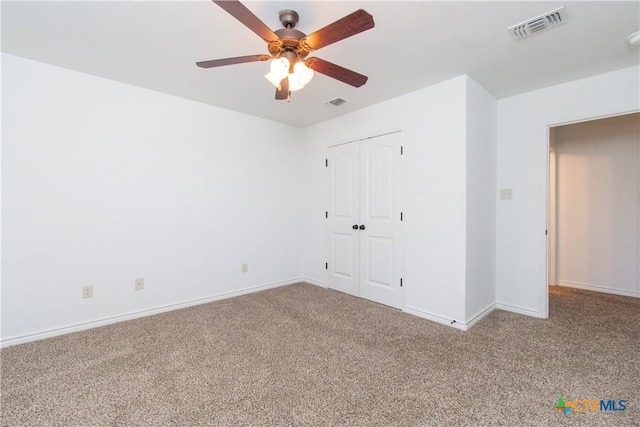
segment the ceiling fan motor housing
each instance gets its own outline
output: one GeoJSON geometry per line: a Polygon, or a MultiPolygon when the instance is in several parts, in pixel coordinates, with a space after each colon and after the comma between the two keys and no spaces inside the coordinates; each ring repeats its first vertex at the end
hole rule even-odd
{"type": "Polygon", "coordinates": [[[292,65],[299,60],[303,59],[310,53],[300,48],[300,40],[306,37],[306,34],[298,30],[294,29],[299,20],[299,16],[297,12],[293,10],[284,10],[279,13],[279,18],[284,28],[274,31],[279,38],[278,43],[269,43],[268,46],[269,53],[273,56],[284,57],[288,59],[292,65]]]}
{"type": "Polygon", "coordinates": [[[282,56],[283,53],[288,51],[295,52],[298,58],[303,59],[310,53],[300,48],[300,40],[306,37],[306,34],[298,30],[291,28],[284,28],[275,31],[275,33],[280,39],[278,44],[269,43],[268,48],[271,55],[276,56],[282,56]]]}

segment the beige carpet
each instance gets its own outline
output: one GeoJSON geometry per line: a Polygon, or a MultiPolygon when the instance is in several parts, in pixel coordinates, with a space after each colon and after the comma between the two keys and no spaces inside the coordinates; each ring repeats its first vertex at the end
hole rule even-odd
{"type": "Polygon", "coordinates": [[[1,425],[84,425],[358,425],[362,426],[423,425],[640,425],[640,299],[559,288],[552,290],[549,320],[541,320],[496,310],[466,333],[357,298],[306,284],[298,284],[1,350],[1,425]],[[559,396],[565,399],[626,399],[628,408],[625,412],[563,413],[553,408],[559,396]]]}

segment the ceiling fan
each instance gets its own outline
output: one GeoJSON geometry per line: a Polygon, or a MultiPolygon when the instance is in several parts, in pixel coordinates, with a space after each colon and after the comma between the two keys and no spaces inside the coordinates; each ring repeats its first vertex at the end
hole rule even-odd
{"type": "Polygon", "coordinates": [[[311,52],[362,32],[374,27],[373,17],[362,8],[324,27],[308,36],[294,28],[300,18],[294,10],[280,11],[279,18],[284,28],[273,31],[268,27],[238,0],[212,0],[219,6],[267,42],[269,54],[261,54],[196,62],[197,67],[210,68],[235,64],[271,60],[270,72],[265,77],[276,86],[275,100],[290,100],[291,92],[300,89],[311,80],[315,71],[355,87],[359,87],[365,84],[368,77],[316,57],[307,57],[311,52]]]}

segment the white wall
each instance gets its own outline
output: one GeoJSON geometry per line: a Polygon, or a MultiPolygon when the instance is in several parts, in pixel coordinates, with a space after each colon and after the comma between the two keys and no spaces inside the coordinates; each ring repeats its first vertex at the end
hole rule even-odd
{"type": "Polygon", "coordinates": [[[393,129],[404,129],[405,141],[405,257],[404,294],[407,311],[447,323],[453,320],[464,324],[465,316],[464,297],[465,293],[466,165],[466,90],[468,77],[462,76],[305,129],[304,137],[307,142],[306,165],[308,185],[304,205],[306,210],[304,216],[309,219],[304,233],[305,275],[320,283],[324,283],[324,193],[325,174],[324,159],[327,146],[375,135],[393,129]]]}
{"type": "Polygon", "coordinates": [[[4,344],[35,334],[168,305],[237,292],[256,286],[282,283],[301,276],[300,230],[304,224],[297,208],[304,191],[299,160],[303,149],[299,129],[8,55],[3,55],[2,130],[2,340],[4,344]],[[81,285],[94,285],[94,298],[81,299],[81,285]],[[134,278],[145,277],[145,290],[134,292],[134,278]],[[249,272],[241,275],[241,263],[249,263],[249,272]]]}
{"type": "Polygon", "coordinates": [[[497,212],[497,281],[496,298],[500,307],[518,312],[545,317],[547,301],[547,239],[544,233],[547,226],[548,137],[548,126],[579,120],[638,110],[640,106],[640,67],[633,67],[504,99],[498,101],[498,188],[513,188],[513,200],[498,201],[497,212]]]}
{"type": "Polygon", "coordinates": [[[640,136],[640,114],[636,113],[554,128],[557,163],[557,284],[630,295],[640,296],[638,276],[639,246],[638,178],[640,173],[638,163],[640,136]]]}
{"type": "Polygon", "coordinates": [[[466,196],[467,202],[466,227],[467,231],[466,244],[466,320],[471,321],[486,310],[493,308],[495,301],[496,200],[497,122],[497,101],[488,92],[471,79],[467,79],[467,109],[466,196]]]}

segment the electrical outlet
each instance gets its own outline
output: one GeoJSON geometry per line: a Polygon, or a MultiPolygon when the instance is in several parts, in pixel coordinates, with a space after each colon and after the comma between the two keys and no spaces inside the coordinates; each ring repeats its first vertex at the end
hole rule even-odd
{"type": "Polygon", "coordinates": [[[135,280],[135,290],[140,290],[144,289],[144,278],[139,278],[135,280]]]}
{"type": "Polygon", "coordinates": [[[500,192],[500,199],[503,200],[510,200],[513,198],[512,189],[501,189],[500,192]]]}
{"type": "Polygon", "coordinates": [[[85,298],[89,298],[93,297],[93,286],[91,285],[86,285],[82,287],[82,297],[85,298]]]}
{"type": "Polygon", "coordinates": [[[248,271],[248,265],[247,263],[243,263],[241,267],[242,274],[243,273],[247,273],[248,271]]]}

